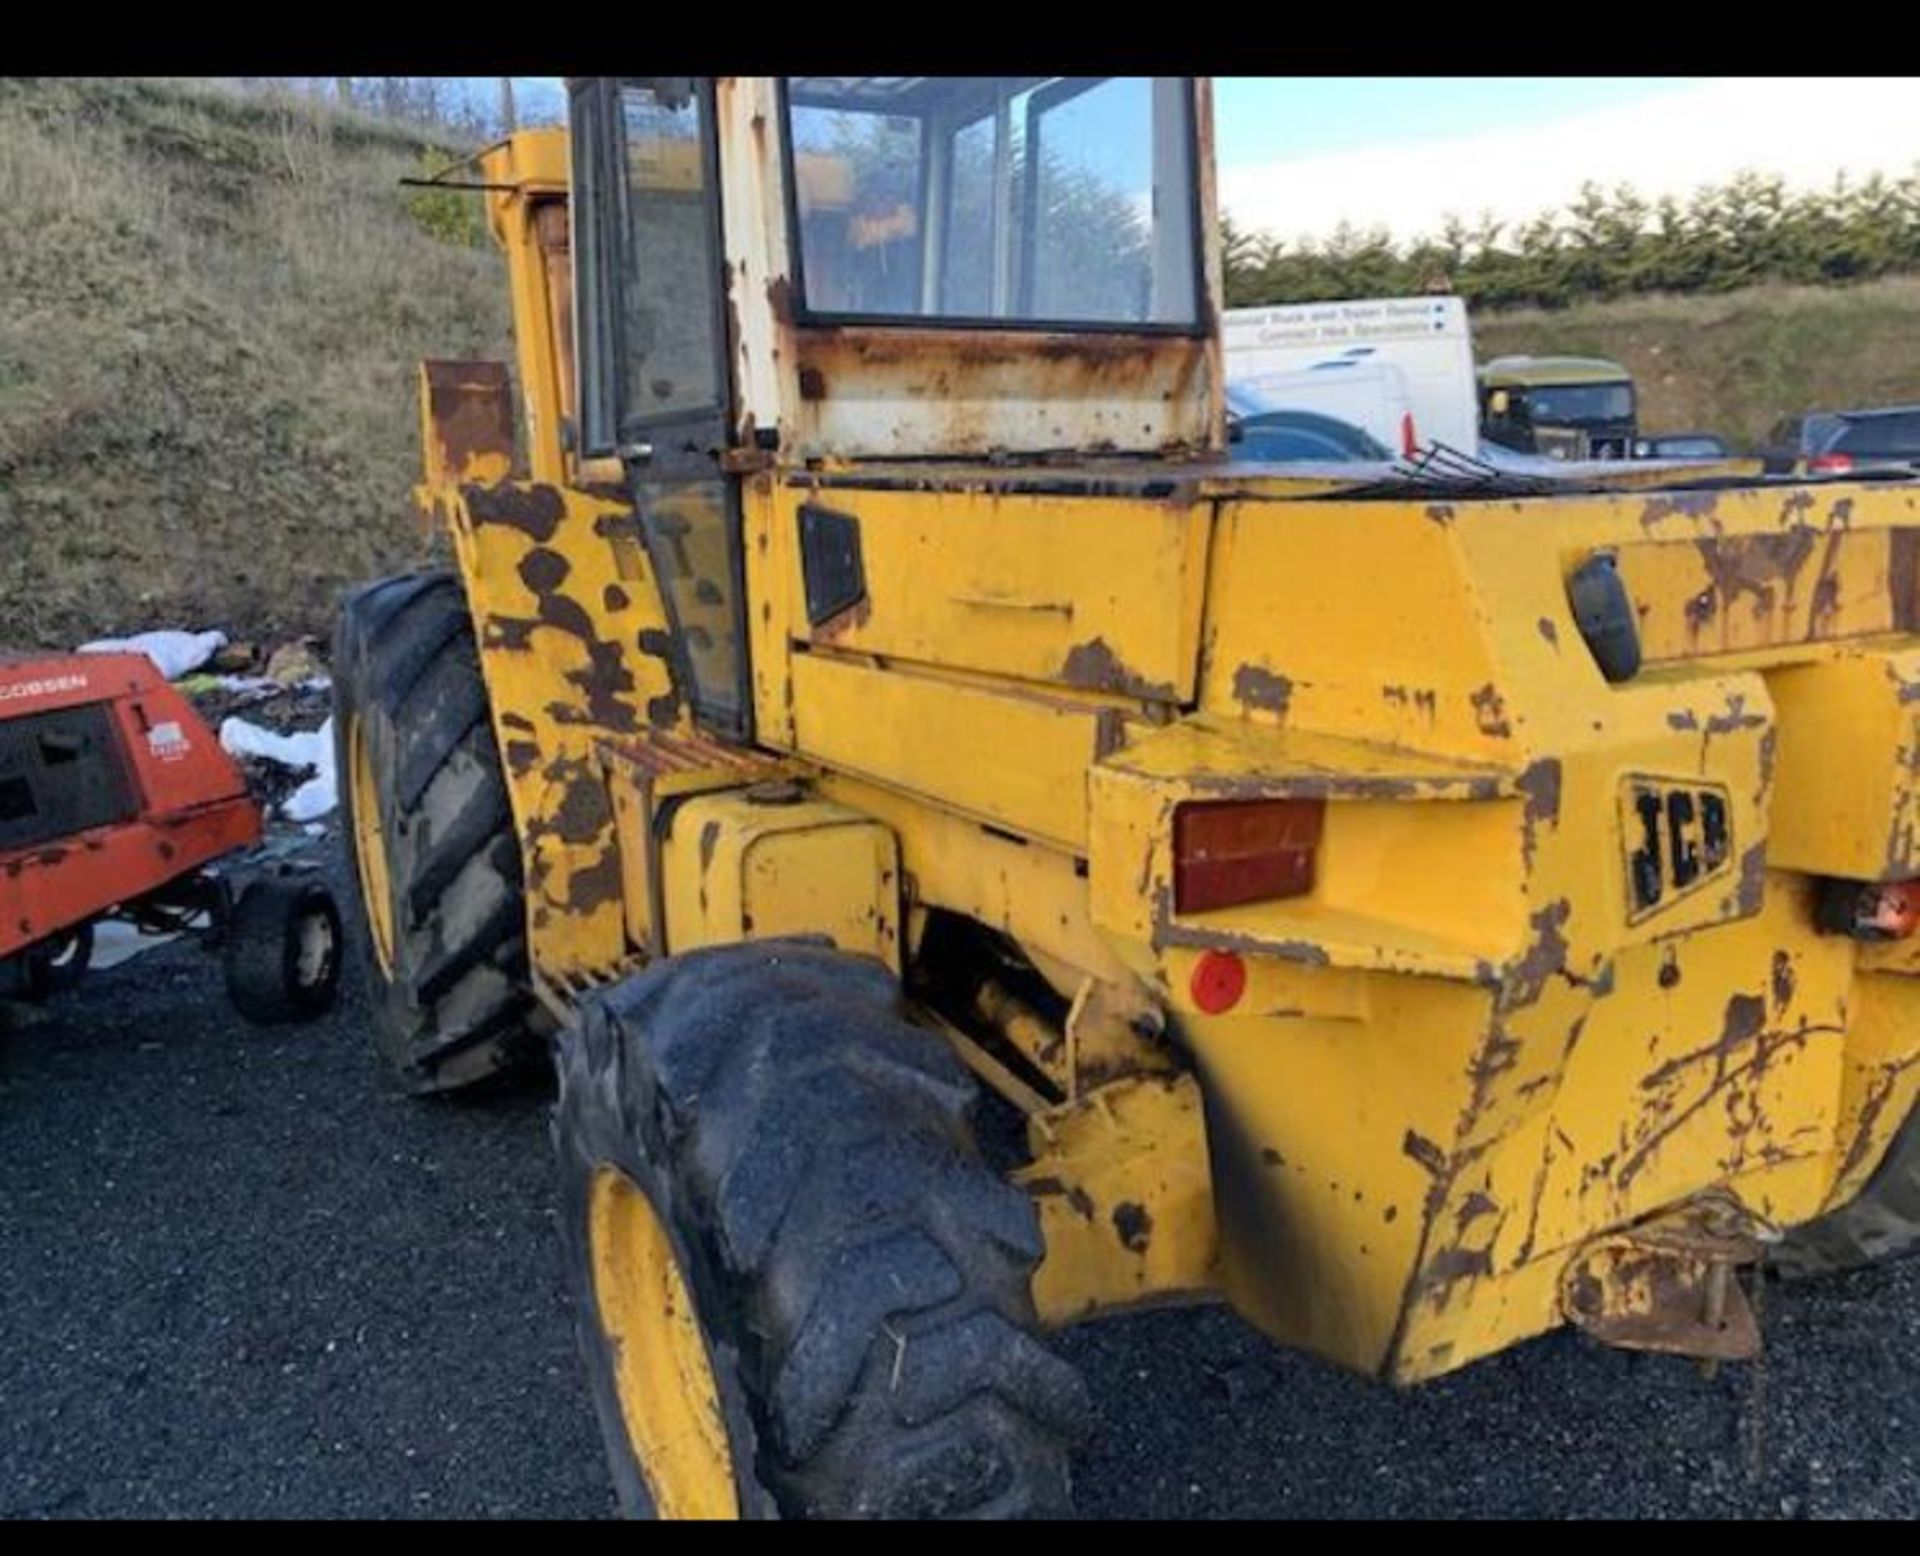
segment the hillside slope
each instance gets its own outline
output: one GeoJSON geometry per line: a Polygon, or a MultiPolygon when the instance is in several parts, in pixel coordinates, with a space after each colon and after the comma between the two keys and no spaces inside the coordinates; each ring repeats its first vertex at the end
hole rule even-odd
{"type": "Polygon", "coordinates": [[[414,367],[421,356],[504,356],[509,346],[504,271],[495,251],[437,241],[414,223],[397,180],[421,165],[419,141],[361,118],[149,82],[12,80],[0,85],[0,441],[0,644],[50,645],[157,624],[220,625],[250,635],[324,629],[343,584],[405,562],[423,546],[407,493],[418,465],[414,367]]]}
{"type": "Polygon", "coordinates": [[[1552,312],[1524,311],[1478,315],[1472,320],[1476,352],[1481,359],[1508,352],[1554,352],[1611,357],[1631,369],[1640,386],[1642,426],[1651,431],[1710,430],[1750,447],[1782,415],[1809,409],[1920,402],[1920,277],[1901,277],[1842,287],[1759,287],[1725,294],[1627,299],[1552,312]]]}

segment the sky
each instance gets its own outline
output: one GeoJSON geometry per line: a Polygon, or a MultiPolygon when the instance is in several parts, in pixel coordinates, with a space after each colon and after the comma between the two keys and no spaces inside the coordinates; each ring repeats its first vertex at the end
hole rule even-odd
{"type": "Polygon", "coordinates": [[[1795,187],[1829,186],[1836,173],[1907,172],[1920,160],[1920,90],[1913,79],[1835,78],[1221,78],[1216,81],[1216,139],[1221,204],[1239,226],[1288,238],[1325,235],[1343,220],[1404,238],[1436,232],[1449,212],[1473,222],[1485,211],[1512,222],[1570,202],[1583,182],[1629,183],[1644,196],[1682,195],[1746,169],[1779,174],[1795,187]]]}
{"type": "MultiPolygon", "coordinates": [[[[1216,147],[1221,205],[1239,226],[1287,238],[1324,237],[1343,221],[1361,228],[1383,227],[1398,239],[1435,233],[1450,213],[1472,222],[1487,212],[1512,223],[1568,204],[1588,179],[1610,186],[1625,181],[1645,196],[1684,195],[1747,168],[1782,175],[1794,188],[1829,186],[1836,173],[1907,172],[1920,162],[1920,84],[1912,78],[1592,77],[1268,78],[1216,77],[1216,147]]],[[[552,78],[517,78],[522,116],[552,121],[565,112],[560,83],[552,78]]]]}

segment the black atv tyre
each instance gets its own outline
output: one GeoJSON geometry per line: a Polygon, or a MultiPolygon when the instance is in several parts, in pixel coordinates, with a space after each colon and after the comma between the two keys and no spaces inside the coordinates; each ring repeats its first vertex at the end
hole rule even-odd
{"type": "Polygon", "coordinates": [[[938,1035],[899,1016],[897,984],[881,965],[807,940],[771,940],[686,953],[593,997],[560,1039],[554,1134],[562,1171],[562,1224],[582,1343],[617,1491],[630,1515],[656,1505],[623,1408],[617,1345],[600,1312],[590,1226],[597,1183],[636,1188],[664,1231],[714,1377],[739,1514],[749,1517],[1020,1517],[1070,1513],[1068,1448],[1084,1430],[1089,1410],[1079,1375],[1037,1340],[1030,1276],[1044,1249],[1030,1200],[983,1164],[966,1121],[974,1081],[938,1035]]]}
{"type": "Polygon", "coordinates": [[[228,995],[242,1016],[255,1023],[270,1024],[311,1019],[327,1012],[336,999],[344,940],[339,911],[324,883],[312,878],[262,876],[247,885],[233,905],[224,928],[223,954],[228,995]]]}
{"type": "Polygon", "coordinates": [[[389,578],[363,587],[342,602],[334,646],[335,723],[342,829],[371,945],[367,963],[376,1040],[408,1090],[422,1094],[467,1086],[541,1056],[550,1024],[532,995],[524,927],[521,858],[467,606],[456,578],[442,569],[389,578]]]}

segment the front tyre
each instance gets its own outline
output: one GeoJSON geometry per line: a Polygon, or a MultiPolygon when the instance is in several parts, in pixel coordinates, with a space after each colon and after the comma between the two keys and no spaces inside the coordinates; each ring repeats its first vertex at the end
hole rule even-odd
{"type": "Polygon", "coordinates": [[[375,1039],[405,1086],[415,1093],[455,1090],[530,1061],[541,1054],[546,1021],[531,992],[520,853],[469,613],[458,581],[445,571],[428,571],[381,580],[350,594],[340,610],[334,653],[336,751],[343,827],[372,954],[367,958],[375,1039]]]}
{"type": "Polygon", "coordinates": [[[668,960],[591,1000],[561,1038],[554,1132],[562,1173],[563,1228],[584,1353],[617,1491],[626,1511],[697,1517],[1002,1517],[1064,1515],[1070,1511],[1068,1452],[1089,1413],[1079,1376],[1038,1340],[1029,1282],[1043,1249],[1031,1202],[983,1164],[965,1122],[973,1081],[937,1035],[898,1016],[898,987],[880,964],[789,939],[702,950],[668,960]]]}

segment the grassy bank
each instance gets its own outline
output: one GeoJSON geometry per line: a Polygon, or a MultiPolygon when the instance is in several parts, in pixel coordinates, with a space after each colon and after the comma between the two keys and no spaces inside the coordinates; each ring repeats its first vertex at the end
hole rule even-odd
{"type": "Polygon", "coordinates": [[[422,545],[406,494],[418,462],[412,373],[421,355],[504,355],[509,332],[502,269],[494,252],[435,240],[413,220],[397,179],[421,166],[420,141],[359,116],[145,81],[0,81],[0,343],[0,644],[58,646],[88,635],[160,624],[218,624],[252,636],[322,628],[342,585],[409,560],[422,545]]]}

